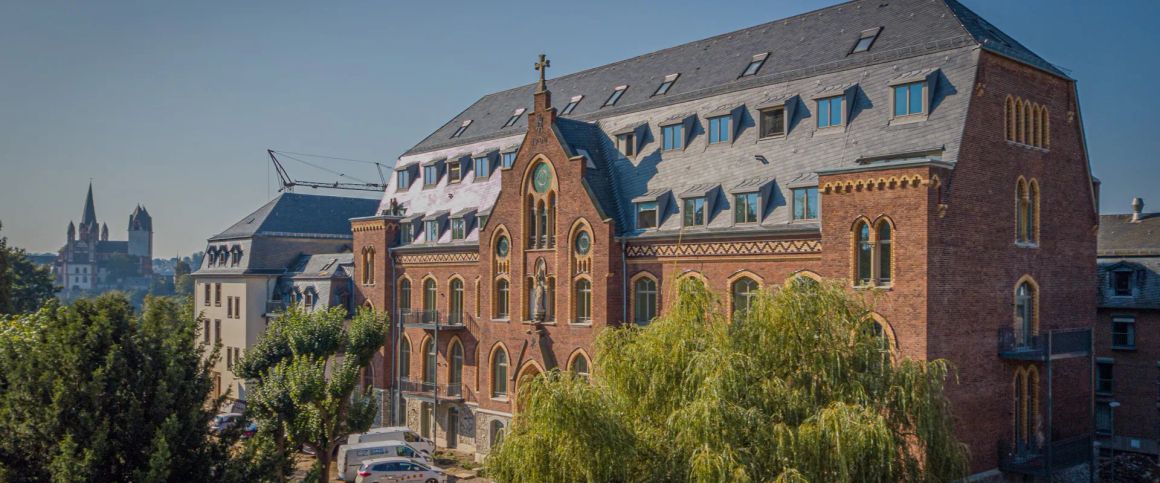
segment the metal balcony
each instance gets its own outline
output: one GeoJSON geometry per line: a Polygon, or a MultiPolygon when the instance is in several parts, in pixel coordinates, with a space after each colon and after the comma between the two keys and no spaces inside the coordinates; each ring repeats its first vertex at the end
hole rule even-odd
{"type": "Polygon", "coordinates": [[[1037,334],[1031,334],[1012,328],[1004,328],[999,330],[998,337],[998,352],[1000,357],[1006,359],[1032,361],[1042,361],[1064,359],[1076,357],[1085,357],[1091,354],[1092,334],[1091,328],[1065,329],[1042,331],[1037,334]]]}
{"type": "Polygon", "coordinates": [[[1081,464],[1090,462],[1093,455],[1092,440],[1090,436],[1081,436],[1057,441],[1049,444],[1015,447],[1006,441],[1000,441],[998,448],[999,452],[999,469],[1005,472],[1047,477],[1056,472],[1081,464]]]}
{"type": "MultiPolygon", "coordinates": [[[[431,401],[438,397],[438,401],[459,402],[463,402],[469,400],[468,395],[470,392],[464,384],[460,383],[441,383],[437,384],[432,382],[403,378],[400,382],[400,392],[405,396],[418,399],[431,401]]],[[[470,400],[474,400],[473,396],[470,400]]]]}
{"type": "Polygon", "coordinates": [[[451,314],[445,320],[439,311],[431,310],[421,310],[417,311],[404,311],[399,315],[404,326],[410,328],[418,328],[430,330],[457,330],[466,328],[464,322],[466,318],[466,314],[462,313],[456,314],[451,314]]]}

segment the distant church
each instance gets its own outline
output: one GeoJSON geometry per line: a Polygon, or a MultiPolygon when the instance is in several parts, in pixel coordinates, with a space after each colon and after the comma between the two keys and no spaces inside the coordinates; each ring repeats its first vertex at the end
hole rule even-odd
{"type": "Polygon", "coordinates": [[[54,268],[57,284],[63,288],[62,296],[68,297],[70,293],[76,292],[140,286],[147,287],[152,273],[152,239],[153,235],[151,215],[139,204],[129,217],[128,228],[128,241],[110,241],[108,225],[97,222],[92,187],[90,183],[79,228],[69,221],[66,244],[59,252],[54,268]],[[120,258],[116,255],[124,255],[134,262],[136,269],[131,278],[124,279],[119,286],[112,286],[117,281],[109,279],[111,261],[120,258]]]}

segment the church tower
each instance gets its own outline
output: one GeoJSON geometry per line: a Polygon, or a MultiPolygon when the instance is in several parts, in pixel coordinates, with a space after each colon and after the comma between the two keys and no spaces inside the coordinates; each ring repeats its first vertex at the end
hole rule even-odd
{"type": "Polygon", "coordinates": [[[95,213],[95,206],[93,198],[92,184],[90,183],[87,194],[82,217],[79,227],[79,239],[85,242],[90,246],[94,245],[99,238],[100,230],[95,213]]]}
{"type": "Polygon", "coordinates": [[[151,217],[145,208],[138,205],[129,218],[128,235],[128,255],[133,256],[142,257],[142,273],[147,274],[151,272],[152,249],[152,239],[153,233],[151,217]]]}

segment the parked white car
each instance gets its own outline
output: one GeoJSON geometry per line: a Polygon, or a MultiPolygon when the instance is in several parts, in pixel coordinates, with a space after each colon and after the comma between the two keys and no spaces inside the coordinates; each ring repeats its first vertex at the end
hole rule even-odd
{"type": "Polygon", "coordinates": [[[364,461],[389,457],[401,457],[429,465],[434,464],[429,454],[418,450],[402,441],[377,441],[348,445],[340,445],[335,461],[339,479],[345,481],[354,481],[361,466],[364,461]]]}
{"type": "Polygon", "coordinates": [[[412,481],[426,483],[447,483],[447,475],[442,469],[417,462],[407,458],[395,457],[366,460],[357,473],[356,483],[383,483],[399,481],[412,481]]]}
{"type": "Polygon", "coordinates": [[[347,444],[351,445],[368,442],[381,441],[402,441],[415,448],[428,454],[432,454],[435,450],[435,445],[431,440],[423,437],[408,427],[390,427],[374,428],[364,433],[352,434],[348,436],[347,444]]]}

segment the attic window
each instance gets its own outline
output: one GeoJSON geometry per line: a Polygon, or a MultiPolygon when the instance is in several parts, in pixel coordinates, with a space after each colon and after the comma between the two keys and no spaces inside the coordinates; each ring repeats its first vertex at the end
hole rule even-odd
{"type": "Polygon", "coordinates": [[[584,95],[581,95],[572,97],[570,101],[564,108],[561,112],[561,115],[567,115],[573,112],[573,111],[577,106],[579,102],[583,99],[584,95]]]}
{"type": "Polygon", "coordinates": [[[514,111],[512,115],[508,120],[503,126],[503,128],[511,127],[516,124],[520,117],[525,111],[525,108],[519,108],[514,111]]]}
{"type": "Polygon", "coordinates": [[[868,51],[871,47],[880,31],[881,31],[881,27],[879,27],[862,31],[861,35],[850,53],[856,53],[868,51]]]}
{"type": "Polygon", "coordinates": [[[753,76],[760,70],[769,54],[768,52],[759,54],[753,56],[751,61],[743,72],[740,77],[753,76]]]}
{"type": "Polygon", "coordinates": [[[472,120],[465,120],[462,124],[451,136],[451,138],[456,138],[460,137],[472,122],[472,120]]]}
{"type": "Polygon", "coordinates": [[[672,74],[665,77],[663,81],[658,87],[653,96],[665,95],[671,88],[679,76],[681,74],[672,74]]]}
{"type": "Polygon", "coordinates": [[[603,105],[605,107],[614,106],[618,101],[621,97],[628,86],[627,85],[623,85],[615,88],[613,92],[603,105]]]}

